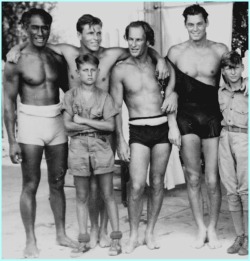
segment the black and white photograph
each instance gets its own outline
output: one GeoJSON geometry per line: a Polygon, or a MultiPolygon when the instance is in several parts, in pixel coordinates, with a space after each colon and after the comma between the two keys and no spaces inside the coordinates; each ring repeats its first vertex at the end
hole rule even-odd
{"type": "Polygon", "coordinates": [[[30,1],[23,2],[1,1],[2,15],[2,228],[2,259],[227,259],[248,260],[248,53],[248,1],[198,1],[194,2],[156,1],[30,1]]]}

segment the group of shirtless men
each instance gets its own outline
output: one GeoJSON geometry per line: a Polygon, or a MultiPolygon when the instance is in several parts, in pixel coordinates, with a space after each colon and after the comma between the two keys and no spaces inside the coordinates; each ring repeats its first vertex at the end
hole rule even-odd
{"type": "MultiPolygon", "coordinates": [[[[86,14],[79,18],[77,25],[77,34],[80,41],[80,48],[67,44],[48,44],[52,17],[42,9],[32,9],[24,13],[21,21],[27,33],[29,41],[14,47],[5,66],[4,99],[5,106],[4,115],[10,147],[10,156],[13,163],[21,163],[23,179],[23,186],[20,202],[21,214],[26,234],[26,247],[24,251],[24,257],[39,257],[34,228],[36,211],[36,193],[41,176],[40,165],[44,151],[47,164],[51,206],[54,216],[56,228],[56,241],[60,245],[79,249],[79,244],[67,237],[65,230],[65,212],[66,206],[64,190],[64,179],[67,169],[68,139],[65,134],[59,94],[59,87],[65,91],[78,87],[80,83],[75,61],[78,56],[91,53],[99,59],[99,71],[95,85],[103,91],[110,93],[118,113],[115,117],[116,144],[111,138],[112,148],[116,149],[120,159],[129,163],[130,183],[128,206],[130,229],[130,236],[125,252],[130,253],[138,246],[138,229],[142,206],[142,196],[146,182],[148,166],[150,162],[149,178],[150,182],[150,194],[147,214],[148,219],[145,234],[145,242],[149,249],[160,248],[153,234],[154,228],[163,202],[164,176],[168,162],[172,144],[179,146],[186,171],[187,189],[191,207],[198,230],[193,246],[200,249],[207,241],[211,249],[220,247],[216,229],[221,203],[221,193],[218,172],[218,147],[221,117],[219,109],[217,92],[220,78],[220,62],[222,55],[229,50],[224,44],[207,40],[206,29],[208,25],[207,11],[199,5],[191,5],[184,10],[184,23],[189,35],[188,40],[170,48],[165,59],[149,46],[154,46],[154,32],[146,22],[138,21],[130,23],[125,30],[125,38],[128,43],[128,48],[105,48],[100,46],[102,39],[102,23],[100,19],[86,14]],[[207,227],[204,223],[201,190],[201,166],[200,161],[202,147],[205,163],[205,178],[208,192],[210,221],[207,227]],[[124,99],[129,112],[130,140],[128,145],[123,136],[121,110],[124,99]],[[18,120],[18,141],[16,137],[16,101],[19,94],[21,99],[18,120]],[[64,77],[64,62],[67,66],[68,82],[64,77]],[[165,90],[163,80],[170,76],[165,90]]],[[[93,248],[99,243],[101,247],[110,246],[110,240],[107,235],[107,214],[101,203],[97,178],[93,174],[90,178],[91,185],[89,201],[89,211],[91,223],[90,241],[88,245],[93,248]],[[100,229],[98,222],[99,213],[101,217],[100,229]]],[[[81,218],[86,224],[88,215],[84,214],[81,218]]],[[[81,251],[87,250],[86,245],[81,251]]]]}

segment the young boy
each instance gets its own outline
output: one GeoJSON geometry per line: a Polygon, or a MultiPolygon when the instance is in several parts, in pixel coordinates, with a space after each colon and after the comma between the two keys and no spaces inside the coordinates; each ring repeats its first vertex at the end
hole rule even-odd
{"type": "Polygon", "coordinates": [[[222,124],[223,128],[220,135],[219,152],[219,170],[222,181],[227,191],[229,209],[231,213],[237,237],[236,236],[235,242],[226,250],[230,254],[238,253],[240,255],[248,255],[248,97],[244,96],[244,92],[240,90],[242,86],[242,73],[244,69],[240,55],[234,51],[225,53],[222,57],[221,64],[222,73],[224,77],[226,84],[219,89],[219,100],[220,106],[223,116],[222,124]]]}
{"type": "Polygon", "coordinates": [[[98,67],[99,61],[93,54],[85,54],[76,58],[77,71],[80,79],[80,86],[74,88],[68,91],[64,97],[64,123],[69,136],[71,137],[70,141],[68,163],[69,171],[74,177],[74,182],[76,189],[76,198],[77,216],[80,233],[78,239],[80,243],[80,248],[72,250],[72,256],[77,257],[88,250],[89,235],[87,232],[87,222],[84,222],[88,214],[88,203],[91,175],[96,175],[100,185],[101,191],[108,213],[113,231],[110,236],[112,240],[109,255],[117,255],[121,253],[121,247],[119,241],[123,235],[119,230],[118,215],[118,211],[113,192],[113,180],[114,156],[107,137],[115,128],[114,116],[118,113],[114,106],[113,101],[109,94],[99,89],[95,85],[99,71],[98,67]]]}

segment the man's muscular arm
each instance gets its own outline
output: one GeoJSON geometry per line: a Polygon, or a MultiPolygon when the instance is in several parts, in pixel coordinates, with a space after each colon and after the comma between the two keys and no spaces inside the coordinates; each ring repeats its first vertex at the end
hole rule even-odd
{"type": "Polygon", "coordinates": [[[18,93],[19,83],[19,74],[18,65],[7,62],[5,66],[4,75],[4,120],[7,131],[9,144],[9,155],[11,159],[12,162],[16,164],[21,162],[22,159],[21,150],[16,140],[15,134],[16,114],[16,102],[18,93]]]}
{"type": "MultiPolygon", "coordinates": [[[[157,51],[152,48],[148,48],[148,53],[151,58],[156,65],[156,74],[159,80],[160,79],[166,79],[169,74],[169,69],[163,57],[161,57],[157,51]]],[[[130,55],[129,49],[128,48],[114,47],[112,48],[105,49],[111,54],[108,55],[113,55],[111,56],[116,57],[116,62],[121,61],[127,59],[130,55]]]]}
{"type": "Polygon", "coordinates": [[[130,149],[124,138],[122,127],[122,111],[123,95],[123,91],[124,91],[122,82],[121,77],[121,73],[122,73],[119,67],[121,66],[117,65],[113,70],[112,72],[111,79],[111,95],[114,101],[116,109],[120,112],[115,116],[116,129],[117,143],[117,152],[120,159],[124,161],[129,162],[130,160],[130,149]]]}
{"type": "MultiPolygon", "coordinates": [[[[13,63],[17,63],[20,57],[21,53],[21,52],[29,43],[30,42],[26,41],[11,48],[7,55],[7,61],[13,63]]],[[[65,57],[66,53],[73,49],[71,48],[76,48],[75,46],[68,44],[55,44],[47,43],[46,46],[48,47],[56,53],[65,57]]]]}

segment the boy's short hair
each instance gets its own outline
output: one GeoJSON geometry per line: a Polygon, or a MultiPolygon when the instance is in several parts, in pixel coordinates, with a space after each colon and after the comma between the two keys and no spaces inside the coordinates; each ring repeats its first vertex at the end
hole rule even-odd
{"type": "Polygon", "coordinates": [[[183,15],[185,19],[185,25],[186,23],[188,14],[189,15],[196,15],[201,14],[203,17],[205,22],[207,22],[207,20],[208,14],[205,9],[198,4],[194,4],[194,5],[189,6],[184,10],[183,15]]]}
{"type": "Polygon", "coordinates": [[[95,56],[91,54],[87,54],[83,55],[79,55],[75,60],[77,68],[78,69],[81,67],[79,66],[85,63],[90,63],[97,66],[95,67],[98,67],[99,63],[99,59],[95,56]]]}
{"type": "Polygon", "coordinates": [[[90,26],[96,25],[100,25],[102,28],[102,21],[97,17],[95,17],[89,14],[85,14],[79,18],[76,25],[76,28],[79,33],[82,33],[83,27],[84,25],[88,24],[90,26]]]}
{"type": "Polygon", "coordinates": [[[224,54],[223,55],[221,59],[221,68],[223,68],[227,66],[231,67],[235,67],[237,65],[242,64],[242,59],[240,55],[241,54],[239,54],[235,51],[229,51],[231,52],[227,52],[224,54]]]}
{"type": "Polygon", "coordinates": [[[147,22],[143,21],[136,21],[132,22],[127,26],[125,30],[125,34],[124,36],[125,40],[128,40],[129,36],[129,29],[131,28],[135,28],[142,27],[146,36],[146,41],[148,41],[151,46],[154,46],[155,41],[154,36],[154,32],[150,25],[147,22]]]}
{"type": "Polygon", "coordinates": [[[23,14],[20,21],[21,24],[26,27],[29,25],[31,17],[37,15],[43,18],[45,24],[51,25],[51,24],[53,20],[52,16],[47,12],[43,9],[32,8],[28,11],[23,13],[23,14]]]}

